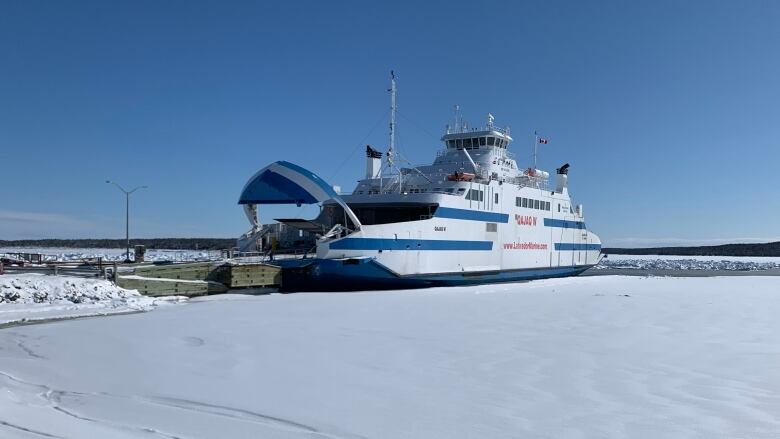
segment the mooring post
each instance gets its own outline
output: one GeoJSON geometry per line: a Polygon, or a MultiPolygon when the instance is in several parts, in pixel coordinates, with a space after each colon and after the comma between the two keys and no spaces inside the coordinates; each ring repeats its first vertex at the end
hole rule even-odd
{"type": "Polygon", "coordinates": [[[117,263],[115,260],[113,263],[112,281],[116,284],[117,280],[117,263]]]}
{"type": "Polygon", "coordinates": [[[4,271],[3,263],[1,259],[0,261],[0,275],[3,275],[4,271]]]}

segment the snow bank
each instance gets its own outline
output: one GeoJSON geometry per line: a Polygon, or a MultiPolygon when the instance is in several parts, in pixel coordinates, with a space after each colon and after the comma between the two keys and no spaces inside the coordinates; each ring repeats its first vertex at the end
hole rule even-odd
{"type": "Polygon", "coordinates": [[[36,274],[0,275],[0,324],[18,322],[98,315],[148,310],[159,304],[179,301],[181,298],[154,299],[140,295],[137,291],[123,289],[106,280],[98,279],[89,279],[65,276],[51,276],[36,274]]]}

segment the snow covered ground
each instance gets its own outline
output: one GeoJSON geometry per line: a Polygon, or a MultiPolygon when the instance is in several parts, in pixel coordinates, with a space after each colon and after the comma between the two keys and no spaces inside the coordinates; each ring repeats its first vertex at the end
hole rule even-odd
{"type": "MultiPolygon", "coordinates": [[[[70,248],[36,248],[6,247],[0,249],[0,255],[16,253],[35,253],[47,255],[46,260],[62,262],[67,261],[78,261],[91,258],[102,257],[108,261],[120,261],[125,259],[125,249],[106,249],[90,248],[86,249],[70,248]]],[[[145,260],[154,262],[167,261],[204,261],[216,259],[221,256],[221,252],[213,250],[154,250],[150,249],[145,252],[145,260]]],[[[134,253],[131,248],[131,255],[134,253]]]]}
{"type": "Polygon", "coordinates": [[[36,274],[0,275],[0,325],[18,322],[29,322],[43,320],[111,314],[150,310],[158,305],[181,301],[181,297],[159,298],[144,297],[134,290],[125,290],[106,280],[61,276],[52,276],[36,274]]]}
{"type": "Polygon", "coordinates": [[[659,278],[598,276],[472,287],[387,292],[210,297],[145,313],[0,329],[0,437],[235,438],[778,438],[780,423],[780,279],[771,277],[659,278]]]}
{"type": "Polygon", "coordinates": [[[743,257],[721,256],[670,256],[648,255],[610,255],[605,258],[595,267],[596,269],[621,268],[656,270],[660,269],[683,270],[710,270],[743,271],[767,270],[780,268],[780,257],[743,257]]]}

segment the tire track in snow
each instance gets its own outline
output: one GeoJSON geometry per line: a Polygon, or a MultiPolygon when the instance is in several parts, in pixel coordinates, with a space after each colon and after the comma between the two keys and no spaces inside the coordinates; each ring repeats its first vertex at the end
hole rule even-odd
{"type": "Polygon", "coordinates": [[[36,435],[38,436],[50,438],[65,439],[64,437],[58,436],[43,432],[31,429],[25,427],[10,423],[6,421],[0,420],[0,425],[17,430],[36,435]]]}
{"type": "MultiPolygon", "coordinates": [[[[82,400],[107,397],[130,399],[122,396],[106,394],[92,394],[72,391],[56,390],[42,384],[33,383],[22,380],[4,372],[0,371],[0,382],[6,380],[14,384],[30,395],[34,395],[38,398],[47,402],[52,410],[67,416],[83,421],[107,427],[125,431],[139,431],[156,435],[168,439],[184,439],[178,436],[171,435],[150,427],[129,425],[91,418],[71,412],[60,405],[62,397],[71,397],[82,400]]],[[[32,429],[0,420],[0,425],[43,437],[58,438],[63,437],[32,429]]],[[[5,385],[5,389],[12,393],[11,386],[5,385]]]]}
{"type": "Polygon", "coordinates": [[[159,405],[218,416],[258,423],[267,426],[293,431],[307,433],[312,435],[334,439],[341,439],[347,437],[358,439],[366,439],[362,436],[351,434],[347,436],[324,432],[313,426],[279,417],[251,411],[246,409],[236,408],[178,398],[166,397],[138,397],[140,400],[159,405]]]}

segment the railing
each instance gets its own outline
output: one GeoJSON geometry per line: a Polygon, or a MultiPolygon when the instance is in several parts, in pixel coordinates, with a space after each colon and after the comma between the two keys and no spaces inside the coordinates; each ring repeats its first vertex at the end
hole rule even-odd
{"type": "Polygon", "coordinates": [[[464,129],[462,128],[458,131],[450,130],[448,129],[444,135],[459,134],[463,134],[475,132],[494,131],[504,135],[509,136],[510,134],[510,127],[501,127],[491,124],[486,125],[474,127],[464,129]]]}
{"type": "Polygon", "coordinates": [[[112,279],[117,269],[116,263],[111,266],[104,264],[99,265],[69,264],[58,264],[36,265],[35,266],[27,265],[22,266],[16,265],[10,265],[0,262],[0,275],[17,274],[26,274],[30,273],[48,275],[61,275],[92,278],[112,279]]]}
{"type": "Polygon", "coordinates": [[[309,248],[302,248],[279,251],[275,251],[267,250],[263,251],[247,252],[235,251],[229,252],[226,256],[232,259],[238,259],[247,262],[256,262],[260,263],[269,262],[276,260],[301,259],[305,259],[310,255],[316,254],[316,246],[309,248]]]}

